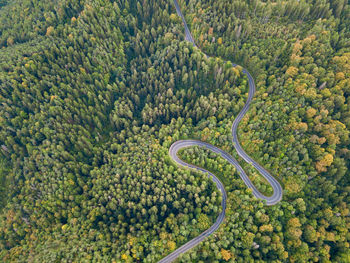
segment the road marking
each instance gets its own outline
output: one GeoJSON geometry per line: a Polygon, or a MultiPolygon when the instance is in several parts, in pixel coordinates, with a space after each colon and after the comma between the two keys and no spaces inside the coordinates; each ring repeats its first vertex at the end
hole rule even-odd
{"type": "MultiPolygon", "coordinates": [[[[222,183],[215,175],[209,173],[203,169],[198,167],[193,167],[193,169],[207,173],[209,178],[210,176],[223,196],[221,205],[223,209],[222,210],[218,217],[218,221],[214,223],[211,227],[170,254],[159,261],[158,263],[172,262],[179,256],[195,246],[204,240],[208,236],[215,232],[219,227],[223,221],[225,216],[226,204],[227,195],[222,183]]],[[[221,156],[234,165],[239,172],[241,178],[247,186],[252,189],[253,195],[261,199],[266,200],[267,205],[273,205],[279,202],[282,198],[282,189],[278,181],[268,173],[261,173],[269,182],[274,180],[274,185],[271,184],[274,190],[273,196],[269,197],[264,196],[260,192],[248,186],[252,184],[245,172],[234,158],[228,154],[221,153],[221,156]]],[[[210,144],[194,140],[180,140],[182,141],[177,141],[172,144],[169,150],[169,154],[176,163],[182,166],[192,167],[188,164],[182,164],[177,157],[177,153],[180,149],[191,146],[196,146],[204,147],[216,153],[220,153],[220,149],[210,144]]],[[[238,125],[235,125],[237,118],[239,123],[246,112],[247,112],[251,99],[248,99],[245,105],[234,121],[231,129],[233,138],[237,138],[236,134],[238,125]]],[[[179,6],[177,0],[174,0],[175,7],[178,14],[183,20],[187,39],[187,31],[190,32],[179,6]]],[[[249,94],[254,95],[255,89],[255,84],[249,72],[244,69],[249,79],[249,94]]],[[[238,142],[233,141],[233,144],[239,156],[243,157],[244,150],[239,147],[237,148],[238,142]]],[[[254,165],[253,162],[257,165],[257,163],[250,160],[247,163],[254,165]]],[[[190,41],[194,46],[195,44],[191,35],[190,41]]]]}

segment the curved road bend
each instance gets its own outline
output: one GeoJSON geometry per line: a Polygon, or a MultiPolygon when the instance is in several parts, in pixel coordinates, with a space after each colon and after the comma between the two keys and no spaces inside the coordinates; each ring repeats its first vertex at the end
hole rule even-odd
{"type": "MultiPolygon", "coordinates": [[[[215,175],[204,169],[182,161],[177,155],[178,151],[181,149],[193,146],[197,146],[206,148],[220,155],[230,163],[235,166],[241,178],[247,186],[252,189],[252,192],[255,197],[266,201],[266,205],[273,205],[279,202],[282,198],[282,188],[278,181],[261,166],[245,153],[238,140],[237,129],[240,122],[248,110],[256,89],[254,81],[249,72],[244,68],[242,72],[248,77],[249,91],[248,98],[243,108],[233,122],[231,129],[233,139],[232,139],[234,147],[240,157],[255,167],[268,182],[272,187],[274,191],[272,196],[266,196],[259,192],[257,188],[254,186],[245,172],[234,157],[222,150],[208,143],[196,140],[182,140],[174,142],[169,149],[169,154],[171,157],[178,165],[195,169],[208,174],[208,177],[212,178],[220,192],[222,193],[222,203],[221,201],[222,211],[214,224],[208,229],[159,261],[159,263],[164,263],[173,261],[182,254],[194,247],[217,230],[224,219],[225,214],[227,194],[222,183],[215,175]]],[[[177,13],[181,18],[183,22],[185,30],[186,40],[190,42],[195,46],[196,45],[182,13],[177,0],[173,0],[177,13]]]]}

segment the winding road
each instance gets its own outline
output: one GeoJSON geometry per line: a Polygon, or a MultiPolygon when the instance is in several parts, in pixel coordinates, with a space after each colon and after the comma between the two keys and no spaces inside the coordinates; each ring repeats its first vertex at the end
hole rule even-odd
{"type": "MultiPolygon", "coordinates": [[[[181,166],[191,168],[208,174],[208,177],[212,178],[220,192],[222,193],[222,211],[217,218],[216,222],[208,229],[159,261],[159,263],[164,263],[173,261],[182,254],[194,247],[217,230],[224,219],[225,215],[227,195],[223,184],[214,174],[204,169],[182,161],[177,155],[178,151],[184,148],[195,146],[203,147],[220,155],[230,163],[235,166],[241,178],[247,186],[252,189],[252,192],[255,197],[266,201],[266,205],[273,205],[279,202],[282,198],[282,188],[278,181],[266,170],[245,153],[238,140],[237,129],[240,122],[248,110],[256,89],[254,81],[249,72],[245,68],[241,71],[248,77],[249,91],[248,98],[243,108],[233,122],[231,130],[233,138],[232,140],[235,149],[240,157],[249,164],[253,165],[268,182],[272,187],[274,191],[272,196],[266,196],[259,192],[257,188],[254,186],[245,172],[234,157],[222,150],[208,143],[196,140],[180,140],[172,144],[169,150],[169,154],[176,163],[181,166]]],[[[177,0],[173,0],[177,13],[181,18],[183,22],[185,30],[186,40],[190,42],[195,46],[196,45],[182,13],[177,0]]],[[[238,66],[235,63],[234,66],[238,66]]]]}

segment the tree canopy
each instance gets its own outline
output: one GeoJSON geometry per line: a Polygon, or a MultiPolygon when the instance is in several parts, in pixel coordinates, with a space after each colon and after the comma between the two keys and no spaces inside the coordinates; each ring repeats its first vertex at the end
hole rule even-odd
{"type": "Polygon", "coordinates": [[[201,0],[179,1],[199,49],[184,40],[183,25],[171,1],[107,0],[22,0],[0,1],[0,258],[4,262],[85,262],[156,262],[212,225],[221,210],[221,195],[207,175],[175,166],[168,155],[169,146],[178,139],[196,139],[205,141],[223,149],[236,157],[260,191],[271,195],[271,189],[258,172],[239,158],[232,145],[231,124],[247,100],[248,82],[240,67],[232,67],[233,63],[240,64],[253,73],[258,88],[250,109],[238,128],[239,139],[246,152],[280,181],[284,189],[283,201],[271,208],[254,197],[241,180],[232,166],[215,154],[196,147],[185,149],[178,155],[185,161],[212,171],[223,181],[228,194],[226,218],[220,229],[197,247],[182,256],[179,262],[347,262],[349,258],[349,205],[350,51],[350,8],[346,0],[264,1],[260,0],[228,1],[201,0]]]}

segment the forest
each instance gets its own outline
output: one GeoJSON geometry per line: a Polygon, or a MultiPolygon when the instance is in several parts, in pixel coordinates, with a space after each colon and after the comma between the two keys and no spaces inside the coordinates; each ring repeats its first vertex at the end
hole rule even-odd
{"type": "Polygon", "coordinates": [[[207,175],[177,166],[168,155],[170,144],[181,139],[198,139],[212,144],[235,156],[258,189],[269,196],[272,189],[258,172],[238,156],[232,144],[231,124],[248,99],[248,81],[241,68],[246,67],[254,77],[257,90],[249,110],[238,128],[239,140],[245,151],[273,175],[283,186],[283,200],[274,206],[267,206],[262,200],[256,199],[237,174],[236,169],[219,156],[202,148],[190,147],[179,153],[182,160],[211,171],[221,179],[228,195],[225,221],[217,231],[196,247],[181,256],[176,262],[350,262],[350,138],[350,6],[347,0],[180,0],[179,4],[199,48],[186,41],[182,23],[171,0],[0,0],[0,262],[156,262],[211,226],[221,211],[221,194],[207,175]]]}

